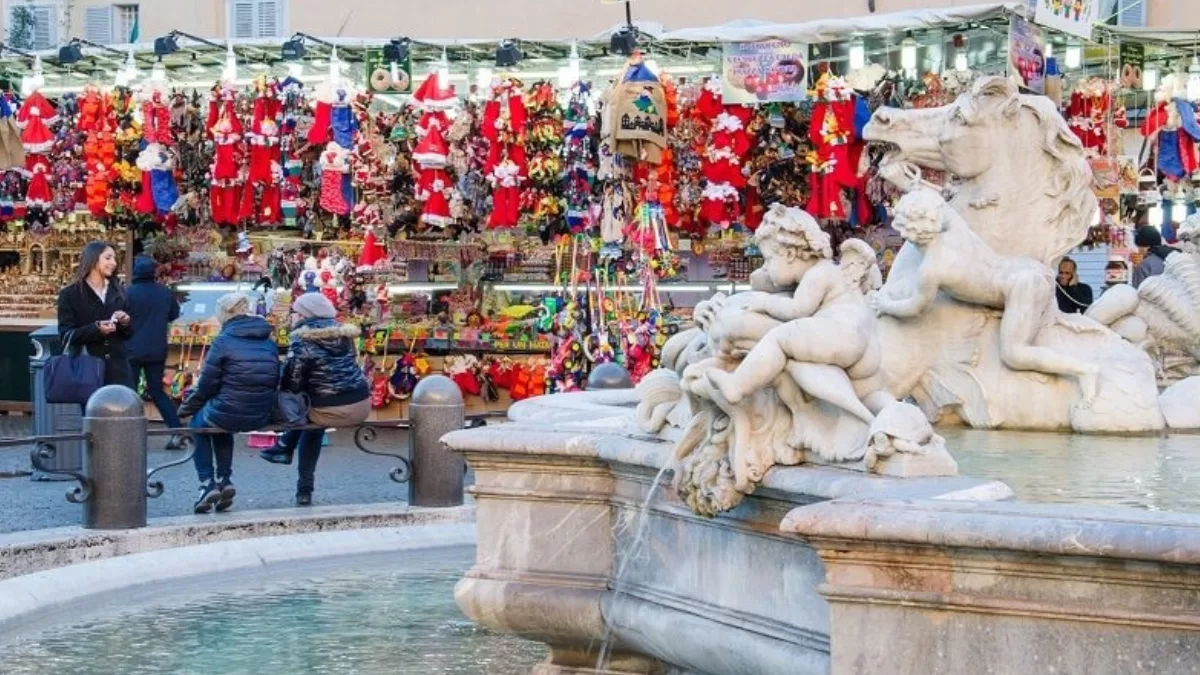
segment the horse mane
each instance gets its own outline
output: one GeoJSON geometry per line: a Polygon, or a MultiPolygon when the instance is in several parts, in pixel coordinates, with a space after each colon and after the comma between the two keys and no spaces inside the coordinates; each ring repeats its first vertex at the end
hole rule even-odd
{"type": "Polygon", "coordinates": [[[1010,115],[1025,109],[1031,113],[1038,126],[1041,147],[1052,162],[1044,194],[1059,202],[1048,223],[1055,235],[1052,241],[1053,250],[1046,251],[1042,261],[1051,264],[1084,240],[1098,202],[1093,192],[1094,176],[1080,140],[1070,129],[1049,98],[1042,96],[1022,95],[1010,81],[1001,77],[989,77],[978,80],[970,93],[972,107],[978,110],[983,97],[995,97],[1001,99],[998,109],[1010,115]]]}

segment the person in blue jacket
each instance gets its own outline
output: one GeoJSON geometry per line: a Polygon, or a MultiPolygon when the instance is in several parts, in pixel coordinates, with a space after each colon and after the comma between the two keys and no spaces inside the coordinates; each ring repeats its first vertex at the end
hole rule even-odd
{"type": "MultiPolygon", "coordinates": [[[[167,337],[169,324],[180,317],[180,306],[171,289],[156,280],[157,263],[149,256],[139,256],[134,261],[132,282],[126,292],[126,307],[132,319],[132,334],[125,342],[134,382],[144,375],[146,390],[168,428],[179,428],[181,424],[175,406],[164,390],[163,381],[168,348],[167,337]]],[[[172,436],[165,447],[169,450],[181,449],[182,445],[179,436],[172,436]]]]}
{"type": "Polygon", "coordinates": [[[197,435],[194,461],[200,484],[199,495],[194,506],[195,513],[205,513],[213,509],[221,513],[231,507],[236,491],[231,481],[233,434],[257,430],[270,425],[278,388],[280,369],[278,348],[273,339],[273,329],[266,320],[254,314],[248,296],[235,293],[222,296],[217,303],[217,317],[222,329],[209,349],[193,391],[184,401],[179,411],[180,417],[192,417],[190,425],[193,429],[219,428],[223,433],[197,435]]]}

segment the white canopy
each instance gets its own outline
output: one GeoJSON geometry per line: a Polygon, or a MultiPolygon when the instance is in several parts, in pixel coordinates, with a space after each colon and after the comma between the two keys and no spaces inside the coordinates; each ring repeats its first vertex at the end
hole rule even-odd
{"type": "Polygon", "coordinates": [[[783,24],[752,20],[740,20],[712,27],[682,29],[663,33],[658,39],[668,41],[711,42],[751,42],[774,39],[803,43],[823,43],[847,39],[856,34],[873,34],[939,28],[999,18],[1015,13],[1025,15],[1026,2],[999,2],[958,7],[915,10],[843,19],[829,19],[787,24],[783,24]]]}

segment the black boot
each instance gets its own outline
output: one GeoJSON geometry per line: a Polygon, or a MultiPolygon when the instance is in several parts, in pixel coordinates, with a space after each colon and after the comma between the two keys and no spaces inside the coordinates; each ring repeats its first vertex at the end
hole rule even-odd
{"type": "Polygon", "coordinates": [[[260,452],[259,456],[266,461],[276,464],[289,465],[292,463],[294,453],[277,445],[265,451],[260,452]]]}

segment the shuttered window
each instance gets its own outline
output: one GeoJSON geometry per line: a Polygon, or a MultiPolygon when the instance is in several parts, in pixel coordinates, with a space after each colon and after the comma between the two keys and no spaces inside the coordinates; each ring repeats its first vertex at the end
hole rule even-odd
{"type": "Polygon", "coordinates": [[[98,7],[87,7],[85,17],[85,36],[87,40],[101,44],[110,44],[115,42],[113,28],[113,11],[111,6],[100,6],[98,7]]]}
{"type": "Polygon", "coordinates": [[[1146,24],[1147,4],[1150,0],[1118,0],[1118,25],[1128,27],[1144,27],[1146,24]]]}
{"type": "Polygon", "coordinates": [[[278,37],[283,37],[283,0],[230,0],[228,20],[230,36],[236,39],[252,39],[278,37]]]}
{"type": "Polygon", "coordinates": [[[61,13],[59,4],[55,2],[23,2],[19,0],[10,0],[7,4],[7,41],[19,49],[43,50],[58,46],[59,22],[61,13]]]}

